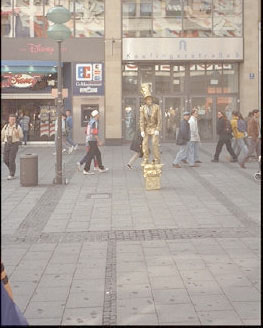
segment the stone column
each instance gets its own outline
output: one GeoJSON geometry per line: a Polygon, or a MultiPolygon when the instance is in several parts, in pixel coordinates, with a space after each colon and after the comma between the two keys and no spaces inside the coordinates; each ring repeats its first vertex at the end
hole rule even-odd
{"type": "Polygon", "coordinates": [[[244,0],[244,20],[243,24],[244,28],[244,61],[240,65],[240,111],[243,116],[247,116],[248,112],[254,109],[258,109],[259,97],[259,90],[258,85],[260,76],[259,75],[259,41],[258,36],[259,32],[258,28],[260,19],[260,0],[253,1],[249,0],[244,0]],[[254,77],[252,80],[249,75],[250,73],[254,73],[254,77]]]}
{"type": "Polygon", "coordinates": [[[117,0],[105,0],[105,138],[106,144],[120,144],[122,137],[122,56],[121,25],[121,1],[117,0]]]}

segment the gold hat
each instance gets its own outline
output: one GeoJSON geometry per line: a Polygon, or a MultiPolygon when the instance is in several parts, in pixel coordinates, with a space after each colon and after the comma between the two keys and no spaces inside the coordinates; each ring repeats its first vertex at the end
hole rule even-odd
{"type": "Polygon", "coordinates": [[[145,100],[146,97],[152,97],[151,92],[151,84],[147,83],[142,83],[141,86],[141,92],[145,100]]]}

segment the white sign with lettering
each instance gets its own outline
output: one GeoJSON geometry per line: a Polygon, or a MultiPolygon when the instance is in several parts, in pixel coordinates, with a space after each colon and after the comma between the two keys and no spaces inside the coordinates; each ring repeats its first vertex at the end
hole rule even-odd
{"type": "Polygon", "coordinates": [[[156,60],[160,61],[165,60],[190,61],[195,60],[193,61],[201,60],[199,61],[210,60],[228,60],[243,61],[243,38],[123,38],[123,60],[132,61],[156,60]]]}

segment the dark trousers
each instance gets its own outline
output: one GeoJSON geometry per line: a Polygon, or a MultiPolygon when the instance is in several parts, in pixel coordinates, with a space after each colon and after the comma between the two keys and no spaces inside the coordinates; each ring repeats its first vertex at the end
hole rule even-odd
{"type": "Polygon", "coordinates": [[[17,151],[18,151],[19,143],[17,142],[13,143],[5,143],[4,150],[4,162],[9,169],[11,177],[15,175],[16,167],[16,163],[15,163],[17,151]]]}
{"type": "Polygon", "coordinates": [[[101,155],[101,153],[98,147],[97,142],[98,141],[89,141],[89,150],[87,156],[87,160],[84,169],[85,171],[89,171],[90,169],[91,162],[94,157],[97,159],[99,168],[102,169],[104,168],[102,164],[101,155]]]}
{"type": "Polygon", "coordinates": [[[225,143],[228,152],[229,152],[233,159],[237,159],[237,157],[232,148],[231,143],[231,138],[227,137],[221,137],[218,142],[216,147],[216,151],[214,157],[215,160],[218,160],[221,152],[224,145],[225,143]]]}
{"type": "Polygon", "coordinates": [[[248,151],[247,155],[242,162],[243,165],[254,152],[255,151],[257,155],[257,157],[259,157],[261,153],[261,139],[259,139],[255,140],[251,138],[248,138],[248,151]]]}

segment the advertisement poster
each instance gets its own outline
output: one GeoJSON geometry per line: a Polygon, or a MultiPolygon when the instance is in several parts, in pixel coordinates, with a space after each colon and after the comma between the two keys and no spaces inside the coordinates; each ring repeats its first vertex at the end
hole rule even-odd
{"type": "Polygon", "coordinates": [[[104,63],[80,63],[74,65],[74,70],[73,93],[75,95],[104,95],[104,63]]]}

